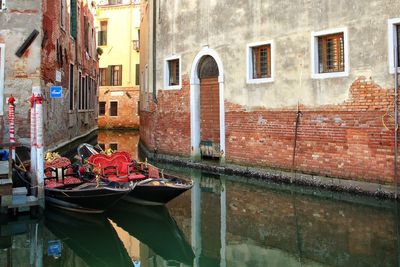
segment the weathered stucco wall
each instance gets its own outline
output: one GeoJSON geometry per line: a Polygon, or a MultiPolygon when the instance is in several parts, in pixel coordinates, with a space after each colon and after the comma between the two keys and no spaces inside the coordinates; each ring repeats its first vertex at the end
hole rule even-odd
{"type": "Polygon", "coordinates": [[[7,9],[0,13],[0,44],[5,44],[4,95],[0,95],[0,100],[3,104],[3,110],[4,118],[0,126],[0,143],[9,141],[8,107],[7,100],[11,93],[16,99],[16,136],[17,142],[29,144],[29,134],[30,128],[29,124],[30,118],[29,112],[30,106],[28,99],[32,93],[32,86],[40,86],[40,67],[41,61],[40,54],[42,35],[41,27],[42,23],[42,11],[41,0],[23,0],[19,1],[7,1],[7,9]],[[39,34],[23,55],[19,58],[15,54],[33,30],[39,31],[39,34]]]}
{"type": "Polygon", "coordinates": [[[400,2],[391,1],[359,1],[355,0],[349,1],[282,1],[262,0],[248,1],[243,0],[227,1],[206,0],[208,1],[185,1],[161,2],[160,15],[157,26],[157,89],[163,88],[163,64],[166,57],[176,54],[182,56],[182,74],[190,74],[193,59],[203,46],[208,46],[216,51],[221,58],[224,67],[225,89],[225,100],[250,108],[257,107],[277,108],[297,105],[298,102],[310,106],[341,103],[349,98],[349,88],[353,81],[360,76],[370,77],[382,87],[393,87],[393,76],[389,75],[387,19],[399,17],[400,2]],[[349,39],[349,56],[350,72],[347,78],[311,79],[311,32],[331,29],[347,27],[349,39]],[[246,44],[271,40],[275,42],[275,78],[273,83],[253,84],[246,84],[246,44]]]}

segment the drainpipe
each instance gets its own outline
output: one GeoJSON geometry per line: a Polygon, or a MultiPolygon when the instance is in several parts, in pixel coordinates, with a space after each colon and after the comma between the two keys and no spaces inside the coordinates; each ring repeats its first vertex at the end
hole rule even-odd
{"type": "Polygon", "coordinates": [[[394,91],[394,116],[395,122],[394,135],[394,143],[395,141],[394,148],[394,169],[395,191],[395,197],[397,200],[398,194],[398,175],[397,171],[398,149],[398,46],[397,42],[395,42],[394,47],[394,63],[395,71],[394,78],[395,76],[394,91]]]}
{"type": "Polygon", "coordinates": [[[153,8],[152,12],[153,12],[152,20],[153,24],[152,34],[153,40],[152,47],[153,67],[152,65],[153,78],[152,76],[153,84],[153,100],[157,105],[156,86],[156,20],[156,12],[157,14],[156,0],[153,0],[153,8]]]}

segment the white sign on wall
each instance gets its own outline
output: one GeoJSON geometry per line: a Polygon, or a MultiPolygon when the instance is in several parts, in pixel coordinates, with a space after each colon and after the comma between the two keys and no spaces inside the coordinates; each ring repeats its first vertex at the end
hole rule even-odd
{"type": "Polygon", "coordinates": [[[56,82],[61,82],[62,78],[62,74],[61,71],[57,70],[56,69],[55,78],[56,82]]]}

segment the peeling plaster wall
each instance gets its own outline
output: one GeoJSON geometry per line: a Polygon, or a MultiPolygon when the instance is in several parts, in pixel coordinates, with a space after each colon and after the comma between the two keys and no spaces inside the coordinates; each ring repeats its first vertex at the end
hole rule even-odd
{"type": "Polygon", "coordinates": [[[379,1],[374,0],[364,1],[350,0],[328,1],[324,0],[308,1],[237,0],[233,1],[223,0],[187,1],[175,0],[161,2],[157,28],[157,89],[163,88],[163,66],[165,58],[174,54],[182,55],[182,75],[189,74],[193,60],[202,47],[207,45],[218,53],[225,68],[225,99],[230,102],[251,108],[256,107],[279,108],[297,105],[298,102],[308,106],[317,106],[331,104],[340,104],[349,98],[349,89],[353,81],[361,76],[370,77],[382,87],[393,87],[393,76],[389,75],[387,19],[399,17],[400,2],[391,0],[379,1]],[[348,77],[323,79],[311,79],[311,32],[332,29],[347,26],[349,37],[349,54],[350,72],[348,77]],[[270,40],[275,41],[275,81],[271,83],[253,84],[246,84],[246,45],[250,43],[270,40]]]}
{"type": "MultiPolygon", "coordinates": [[[[96,81],[98,76],[98,62],[95,43],[96,40],[94,32],[94,15],[95,10],[91,7],[90,1],[82,0],[77,2],[78,6],[77,17],[77,36],[76,40],[70,36],[70,24],[69,1],[66,1],[65,9],[66,13],[65,27],[61,28],[60,17],[60,6],[59,1],[44,1],[43,29],[47,37],[43,43],[41,72],[42,70],[42,89],[45,99],[44,112],[45,130],[46,128],[45,144],[50,148],[79,136],[87,134],[97,127],[97,119],[96,108],[83,111],[79,110],[78,101],[79,96],[78,91],[78,79],[79,71],[84,75],[96,81]],[[70,64],[73,64],[74,80],[74,105],[73,110],[70,110],[70,83],[69,79],[70,71],[70,64]],[[59,99],[50,99],[50,85],[61,85],[63,88],[63,98],[59,99]],[[86,52],[84,40],[84,16],[87,16],[90,27],[89,32],[90,53],[86,52]],[[62,55],[62,62],[57,61],[57,44],[61,47],[62,55]],[[56,73],[58,70],[61,74],[61,82],[56,81],[56,73]]],[[[96,94],[94,107],[97,107],[97,87],[94,92],[96,94]]]]}
{"type": "Polygon", "coordinates": [[[0,13],[0,43],[5,44],[5,71],[4,96],[0,96],[0,98],[3,102],[4,117],[1,121],[0,139],[0,143],[9,142],[8,108],[7,101],[8,97],[12,94],[16,99],[16,134],[17,142],[22,143],[29,144],[30,118],[29,112],[30,108],[28,100],[32,92],[32,86],[40,86],[40,68],[41,60],[40,56],[42,33],[41,34],[42,16],[41,0],[21,0],[19,1],[7,1],[7,10],[0,13]],[[20,59],[15,53],[29,35],[35,29],[39,31],[39,34],[20,59]]]}

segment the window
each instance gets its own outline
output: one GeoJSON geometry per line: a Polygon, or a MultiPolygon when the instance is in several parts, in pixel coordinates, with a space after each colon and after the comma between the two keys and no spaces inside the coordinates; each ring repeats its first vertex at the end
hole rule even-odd
{"type": "Polygon", "coordinates": [[[114,86],[121,86],[122,84],[122,65],[113,65],[108,67],[111,69],[111,78],[110,76],[111,84],[109,85],[114,86]]]}
{"type": "Polygon", "coordinates": [[[65,19],[66,21],[65,15],[66,17],[65,7],[66,5],[65,0],[60,0],[60,24],[61,28],[65,29],[65,19]]]}
{"type": "Polygon", "coordinates": [[[0,11],[6,10],[6,0],[0,0],[0,11]]]}
{"type": "Polygon", "coordinates": [[[114,143],[110,143],[109,146],[109,148],[113,150],[113,151],[117,151],[118,149],[118,144],[114,143]]]}
{"type": "Polygon", "coordinates": [[[88,54],[89,50],[89,21],[87,16],[84,16],[84,40],[85,50],[88,54]]]}
{"type": "Polygon", "coordinates": [[[394,73],[395,67],[395,59],[396,55],[394,50],[397,46],[397,62],[398,70],[400,70],[400,18],[395,18],[397,19],[392,19],[388,20],[388,45],[389,43],[388,49],[389,65],[389,69],[390,73],[394,73]]]}
{"type": "Polygon", "coordinates": [[[104,86],[108,85],[106,83],[107,72],[107,68],[99,68],[99,80],[100,86],[104,86]]]}
{"type": "Polygon", "coordinates": [[[3,115],[3,106],[4,88],[4,79],[5,61],[5,44],[1,44],[0,42],[0,115],[3,115]]]}
{"type": "Polygon", "coordinates": [[[345,28],[330,30],[312,33],[312,46],[311,50],[312,62],[312,78],[327,78],[348,76],[349,70],[347,29],[345,28]]]}
{"type": "Polygon", "coordinates": [[[118,102],[114,101],[111,101],[110,104],[110,116],[118,116],[118,102]]]}
{"type": "Polygon", "coordinates": [[[104,152],[105,150],[105,144],[101,143],[99,143],[98,145],[104,152]]]}
{"type": "Polygon", "coordinates": [[[82,102],[82,80],[83,80],[82,76],[81,71],[79,71],[78,76],[78,109],[81,110],[82,108],[81,104],[82,102]]]}
{"type": "Polygon", "coordinates": [[[179,85],[179,60],[177,59],[175,60],[171,60],[168,62],[169,76],[169,85],[171,86],[175,85],[179,85]]]}
{"type": "Polygon", "coordinates": [[[332,34],[318,37],[318,73],[336,72],[340,72],[344,71],[344,38],[343,33],[335,33],[337,34],[332,34]]]}
{"type": "Polygon", "coordinates": [[[274,45],[272,41],[267,42],[260,42],[249,44],[247,46],[247,83],[259,83],[272,82],[274,77],[274,55],[273,51],[274,45]]]}
{"type": "Polygon", "coordinates": [[[180,58],[178,57],[174,57],[172,58],[168,58],[165,62],[165,71],[164,75],[165,79],[165,88],[168,89],[179,89],[181,88],[181,84],[180,69],[181,68],[180,63],[180,58]]]}
{"type": "Polygon", "coordinates": [[[70,34],[75,40],[77,37],[77,0],[70,0],[70,34]]]}
{"type": "Polygon", "coordinates": [[[69,77],[69,94],[70,92],[69,101],[69,109],[71,112],[74,108],[74,65],[70,64],[69,77]]]}
{"type": "Polygon", "coordinates": [[[98,33],[98,45],[101,46],[106,46],[107,44],[107,32],[108,22],[106,21],[101,21],[100,24],[100,31],[98,33]]]}
{"type": "Polygon", "coordinates": [[[100,101],[99,104],[99,116],[103,116],[105,115],[106,107],[106,102],[102,101],[100,101]]]}

